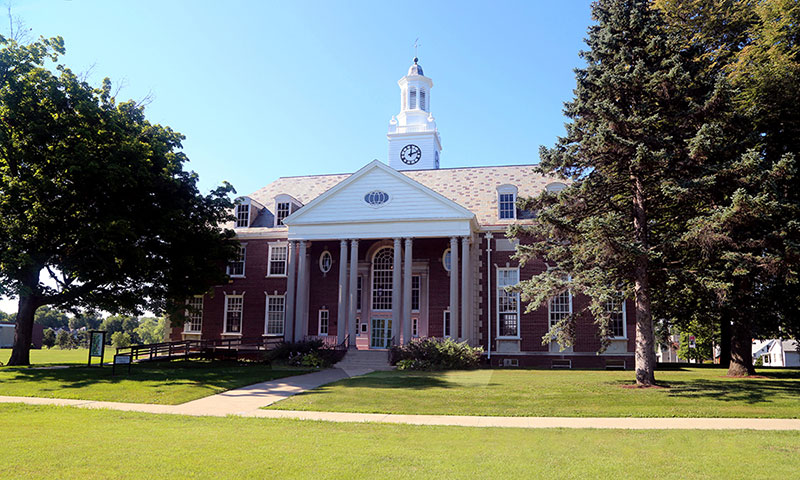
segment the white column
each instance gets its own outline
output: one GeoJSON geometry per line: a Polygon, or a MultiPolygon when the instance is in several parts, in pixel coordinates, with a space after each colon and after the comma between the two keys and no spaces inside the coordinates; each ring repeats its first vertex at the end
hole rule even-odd
{"type": "Polygon", "coordinates": [[[307,243],[304,241],[299,241],[298,264],[297,301],[295,312],[295,341],[301,341],[307,334],[307,328],[304,327],[307,325],[307,313],[305,302],[307,298],[308,286],[308,280],[306,264],[307,263],[306,254],[307,243]]]}
{"type": "Polygon", "coordinates": [[[394,238],[392,282],[392,336],[396,336],[395,332],[401,331],[400,328],[402,304],[402,298],[401,294],[402,282],[401,270],[402,266],[402,260],[401,253],[402,243],[400,238],[394,238]]]}
{"type": "Polygon", "coordinates": [[[458,338],[459,316],[459,311],[458,290],[459,286],[458,263],[458,241],[457,237],[451,237],[450,240],[451,260],[450,283],[450,333],[452,338],[458,338]]]}
{"type": "Polygon", "coordinates": [[[296,267],[295,256],[296,242],[290,240],[287,247],[287,286],[285,302],[284,335],[284,339],[290,341],[294,340],[295,306],[296,278],[296,267]]]}
{"type": "Polygon", "coordinates": [[[337,333],[338,343],[343,342],[347,333],[347,284],[347,240],[340,240],[339,268],[339,285],[337,311],[337,333]]]}
{"type": "Polygon", "coordinates": [[[348,304],[349,306],[349,312],[347,320],[350,348],[355,348],[356,344],[356,326],[357,288],[358,266],[358,240],[351,240],[350,259],[350,273],[348,294],[349,298],[348,304]]]}
{"type": "Polygon", "coordinates": [[[470,254],[469,237],[462,237],[461,260],[462,258],[461,274],[461,341],[470,339],[470,333],[468,329],[469,311],[469,302],[472,297],[469,284],[470,264],[470,254]]]}
{"type": "Polygon", "coordinates": [[[403,303],[402,326],[402,343],[407,343],[412,339],[411,324],[412,282],[412,238],[405,238],[405,244],[403,274],[403,303]]]}

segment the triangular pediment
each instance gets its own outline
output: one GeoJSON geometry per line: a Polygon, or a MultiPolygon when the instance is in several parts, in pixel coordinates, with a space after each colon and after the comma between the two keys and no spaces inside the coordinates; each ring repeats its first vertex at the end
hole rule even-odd
{"type": "Polygon", "coordinates": [[[364,223],[373,223],[455,221],[453,220],[472,221],[475,217],[472,212],[412,179],[376,160],[367,165],[320,196],[284,220],[290,229],[306,225],[364,223]]]}

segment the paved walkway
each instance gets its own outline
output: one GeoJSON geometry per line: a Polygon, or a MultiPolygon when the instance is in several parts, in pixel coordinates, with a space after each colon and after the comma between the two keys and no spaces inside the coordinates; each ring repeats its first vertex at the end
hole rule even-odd
{"type": "Polygon", "coordinates": [[[696,429],[719,430],[740,429],[763,430],[800,430],[800,419],[705,418],[686,418],[540,417],[517,417],[377,414],[275,410],[261,410],[260,408],[301,392],[342,379],[369,373],[369,369],[355,370],[328,369],[322,371],[260,383],[177,405],[161,405],[31,397],[0,396],[0,403],[22,403],[32,405],[54,405],[151,413],[199,416],[220,416],[234,415],[243,417],[282,418],[339,422],[369,422],[403,424],[478,427],[546,428],[650,429],[696,429]]]}

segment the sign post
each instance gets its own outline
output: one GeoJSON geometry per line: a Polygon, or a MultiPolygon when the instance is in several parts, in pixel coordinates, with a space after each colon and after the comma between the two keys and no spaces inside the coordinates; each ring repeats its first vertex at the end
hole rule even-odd
{"type": "Polygon", "coordinates": [[[115,374],[115,370],[117,365],[127,365],[128,371],[129,376],[131,372],[132,359],[132,355],[128,354],[115,354],[113,359],[112,368],[112,376],[116,375],[115,374]]]}
{"type": "Polygon", "coordinates": [[[89,349],[88,366],[92,366],[92,357],[100,357],[100,366],[102,366],[104,355],[106,331],[99,331],[93,330],[89,332],[90,336],[89,349]]]}

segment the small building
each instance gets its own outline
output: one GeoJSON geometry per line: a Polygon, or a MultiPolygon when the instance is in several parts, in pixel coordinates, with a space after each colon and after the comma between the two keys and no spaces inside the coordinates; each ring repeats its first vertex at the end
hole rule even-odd
{"type": "Polygon", "coordinates": [[[798,349],[798,341],[794,340],[771,339],[767,340],[754,340],[752,349],[754,361],[761,359],[764,366],[793,367],[800,367],[800,352],[798,349]]]}

